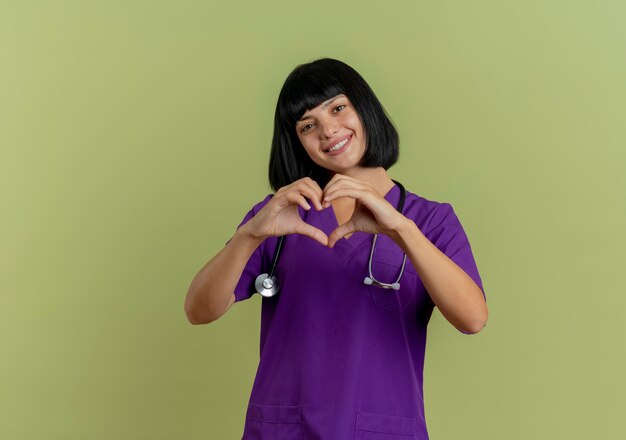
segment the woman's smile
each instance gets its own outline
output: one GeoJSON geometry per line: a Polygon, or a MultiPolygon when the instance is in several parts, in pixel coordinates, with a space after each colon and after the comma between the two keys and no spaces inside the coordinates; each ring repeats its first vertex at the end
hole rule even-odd
{"type": "Polygon", "coordinates": [[[341,141],[337,143],[333,146],[326,150],[325,152],[330,155],[336,155],[340,154],[348,148],[350,144],[352,138],[351,134],[348,138],[341,141]]]}

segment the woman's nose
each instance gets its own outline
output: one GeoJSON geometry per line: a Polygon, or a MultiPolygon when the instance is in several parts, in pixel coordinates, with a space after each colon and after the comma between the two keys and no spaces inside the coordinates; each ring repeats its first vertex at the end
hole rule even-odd
{"type": "Polygon", "coordinates": [[[326,138],[332,138],[338,131],[338,123],[335,121],[329,121],[325,123],[324,124],[322,130],[326,138]]]}

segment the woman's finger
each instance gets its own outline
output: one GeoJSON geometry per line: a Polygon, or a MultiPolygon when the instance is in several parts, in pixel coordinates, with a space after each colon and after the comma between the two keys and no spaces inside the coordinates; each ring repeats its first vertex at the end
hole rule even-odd
{"type": "Polygon", "coordinates": [[[338,190],[351,188],[362,191],[366,191],[373,190],[373,188],[365,183],[362,182],[355,179],[350,178],[346,176],[342,176],[342,179],[338,178],[335,180],[331,180],[325,187],[323,193],[323,201],[324,203],[338,197],[336,193],[338,190]]]}
{"type": "Polygon", "coordinates": [[[327,191],[331,188],[337,185],[342,186],[346,184],[351,186],[360,185],[368,185],[368,183],[364,181],[356,179],[352,177],[345,175],[337,173],[327,182],[323,190],[323,193],[327,191]]]}
{"type": "Polygon", "coordinates": [[[291,204],[297,204],[302,207],[306,210],[310,210],[312,208],[311,207],[303,195],[296,191],[289,191],[285,196],[290,203],[291,204]]]}
{"type": "Polygon", "coordinates": [[[318,209],[318,210],[322,210],[323,208],[321,201],[322,200],[323,192],[315,180],[314,180],[309,177],[305,177],[307,178],[300,179],[298,188],[300,188],[301,192],[305,194],[314,204],[318,209]]]}
{"type": "Polygon", "coordinates": [[[355,199],[362,200],[369,198],[371,193],[368,191],[363,189],[352,187],[345,187],[339,188],[333,190],[324,196],[324,201],[330,202],[335,199],[343,197],[350,197],[355,199]]]}
{"type": "MultiPolygon", "coordinates": [[[[313,179],[306,177],[280,188],[275,195],[285,195],[293,192],[305,195],[319,210],[323,209],[321,202],[322,194],[318,184],[313,179]]],[[[290,203],[294,203],[293,199],[289,199],[290,203]]],[[[285,207],[282,205],[281,209],[285,207]]]]}
{"type": "Polygon", "coordinates": [[[316,190],[314,186],[309,183],[302,182],[295,190],[306,196],[317,209],[319,210],[323,209],[321,202],[321,194],[316,190]]]}
{"type": "Polygon", "coordinates": [[[343,174],[337,173],[326,183],[326,184],[323,190],[325,192],[330,188],[339,183],[349,182],[354,183],[361,183],[363,182],[359,180],[343,174]]]}

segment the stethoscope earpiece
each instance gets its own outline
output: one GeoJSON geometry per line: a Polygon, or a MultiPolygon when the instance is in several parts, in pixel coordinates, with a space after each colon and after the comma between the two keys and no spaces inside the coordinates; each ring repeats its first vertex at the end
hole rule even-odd
{"type": "MultiPolygon", "coordinates": [[[[364,284],[367,285],[374,285],[382,288],[391,289],[398,291],[400,288],[400,283],[398,282],[390,283],[386,283],[380,282],[368,276],[364,278],[364,284]]],[[[399,277],[399,279],[400,279],[402,275],[402,270],[399,277]]]]}

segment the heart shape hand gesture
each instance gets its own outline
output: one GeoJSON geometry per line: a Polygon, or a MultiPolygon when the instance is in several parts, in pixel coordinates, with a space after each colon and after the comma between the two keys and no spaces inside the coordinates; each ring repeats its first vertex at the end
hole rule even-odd
{"type": "Polygon", "coordinates": [[[340,174],[335,174],[322,191],[316,180],[306,177],[280,188],[267,204],[248,222],[250,231],[255,237],[263,238],[297,233],[311,237],[325,246],[332,248],[337,241],[347,235],[357,231],[392,235],[406,218],[400,213],[382,196],[374,188],[370,183],[340,174]],[[340,225],[328,236],[321,230],[303,221],[297,209],[298,205],[307,210],[311,209],[308,199],[320,210],[330,207],[331,201],[341,197],[351,197],[355,199],[355,209],[350,219],[345,223],[340,225]]]}

